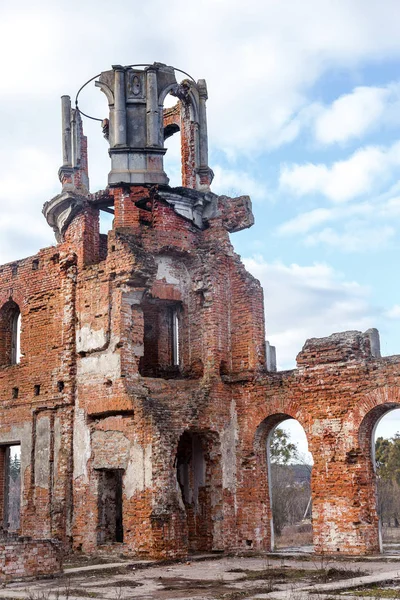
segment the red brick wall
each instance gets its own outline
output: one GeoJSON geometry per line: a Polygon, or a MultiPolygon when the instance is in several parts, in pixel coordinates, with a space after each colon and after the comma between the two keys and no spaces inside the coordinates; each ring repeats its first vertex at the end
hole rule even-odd
{"type": "Polygon", "coordinates": [[[0,367],[0,444],[22,443],[22,482],[21,533],[41,537],[54,537],[88,552],[97,552],[99,472],[105,469],[122,470],[124,542],[116,550],[157,557],[183,557],[189,549],[270,549],[271,525],[266,454],[266,436],[279,421],[292,416],[304,426],[315,462],[312,481],[314,538],[317,551],[362,554],[378,550],[378,530],[371,448],[372,427],[381,414],[399,404],[400,358],[374,359],[368,337],[358,334],[309,341],[298,358],[298,370],[274,374],[266,373],[263,298],[261,284],[245,271],[229,240],[224,216],[215,216],[204,231],[174,212],[173,208],[157,196],[157,188],[135,186],[130,189],[114,188],[115,224],[106,241],[98,235],[98,209],[88,205],[70,224],[64,243],[17,263],[0,267],[0,308],[12,298],[22,314],[21,363],[0,367]],[[184,433],[202,439],[206,482],[199,487],[196,506],[184,506],[176,477],[176,461],[179,441],[184,433]],[[139,372],[145,353],[145,326],[153,320],[159,330],[157,344],[145,359],[164,365],[171,362],[171,347],[166,318],[153,310],[156,304],[165,308],[176,303],[180,311],[180,363],[175,378],[160,377],[160,373],[139,372]]]}
{"type": "Polygon", "coordinates": [[[28,577],[33,577],[58,574],[61,572],[61,560],[62,556],[59,546],[51,540],[33,540],[26,538],[12,537],[5,542],[0,542],[0,581],[5,582],[28,577]]]}

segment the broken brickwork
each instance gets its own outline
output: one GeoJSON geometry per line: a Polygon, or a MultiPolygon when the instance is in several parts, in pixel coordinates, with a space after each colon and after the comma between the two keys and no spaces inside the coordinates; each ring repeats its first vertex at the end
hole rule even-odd
{"type": "Polygon", "coordinates": [[[5,582],[16,579],[22,579],[28,577],[47,576],[61,573],[62,560],[62,552],[59,543],[53,540],[33,540],[28,537],[19,537],[16,535],[5,535],[3,531],[0,535],[0,582],[5,582]]]}
{"type": "Polygon", "coordinates": [[[348,332],[320,340],[308,340],[299,355],[297,369],[279,373],[267,370],[262,286],[245,269],[230,242],[229,234],[253,225],[250,198],[217,196],[209,189],[213,173],[208,166],[205,112],[206,82],[176,82],[173,68],[158,63],[142,70],[118,66],[100,76],[98,85],[106,93],[110,108],[106,129],[112,161],[108,189],[92,194],[88,192],[86,144],[78,108],[72,111],[68,97],[63,97],[63,133],[64,163],[59,172],[63,192],[45,204],[44,214],[55,231],[59,245],[0,269],[0,445],[21,444],[22,494],[20,534],[59,539],[66,548],[94,553],[103,548],[162,558],[186,556],[191,551],[224,550],[269,550],[272,540],[266,445],[269,433],[284,419],[295,418],[303,425],[315,461],[312,479],[314,540],[317,552],[364,554],[380,550],[372,450],[372,430],[381,415],[400,404],[400,357],[380,358],[377,332],[348,332]],[[164,136],[182,133],[183,187],[171,188],[163,170],[164,136]],[[103,210],[114,214],[113,228],[106,235],[99,233],[99,213],[103,210]],[[20,361],[12,360],[16,317],[21,313],[20,361]],[[165,121],[159,107],[169,91],[178,98],[178,106],[165,111],[165,121]]]}

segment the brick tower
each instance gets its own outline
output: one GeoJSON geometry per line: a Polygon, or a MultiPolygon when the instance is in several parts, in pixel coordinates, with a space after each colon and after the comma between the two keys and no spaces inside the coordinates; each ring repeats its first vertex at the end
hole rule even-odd
{"type": "Polygon", "coordinates": [[[174,69],[158,63],[143,69],[116,66],[100,75],[96,85],[107,95],[110,117],[102,123],[110,148],[111,168],[107,190],[92,194],[88,192],[87,153],[79,111],[71,108],[69,97],[62,98],[64,163],[60,170],[62,193],[46,204],[43,211],[59,242],[58,251],[67,289],[62,290],[65,313],[62,320],[70,335],[69,356],[61,358],[69,373],[55,378],[64,382],[63,396],[68,396],[73,415],[73,467],[71,491],[73,511],[69,525],[74,547],[94,552],[98,545],[124,544],[129,551],[157,556],[183,556],[189,551],[231,548],[236,543],[235,490],[235,434],[231,387],[222,381],[236,373],[249,378],[265,366],[265,351],[262,291],[258,282],[245,271],[230,243],[229,233],[248,227],[254,223],[248,196],[233,199],[211,193],[212,172],[208,165],[206,110],[207,87],[204,80],[176,82],[174,69]],[[163,166],[164,138],[181,133],[182,187],[170,188],[163,166]],[[99,213],[102,209],[114,213],[113,228],[107,235],[99,234],[99,213]],[[176,96],[177,104],[171,109],[162,110],[167,93],[176,96]],[[223,470],[222,455],[230,464],[223,470]]]}

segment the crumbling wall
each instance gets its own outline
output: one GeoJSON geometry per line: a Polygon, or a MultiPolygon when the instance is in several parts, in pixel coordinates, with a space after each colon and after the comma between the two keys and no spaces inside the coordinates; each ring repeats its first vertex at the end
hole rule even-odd
{"type": "Polygon", "coordinates": [[[5,582],[32,577],[61,574],[62,566],[62,552],[59,544],[52,540],[33,540],[28,537],[19,537],[16,535],[8,535],[4,540],[4,535],[0,541],[0,581],[5,582]]]}
{"type": "Polygon", "coordinates": [[[246,547],[246,540],[252,540],[253,547],[269,549],[271,545],[271,514],[267,479],[266,438],[274,426],[287,418],[295,418],[303,425],[314,461],[312,477],[313,526],[315,548],[317,552],[333,553],[364,554],[378,552],[380,547],[372,446],[373,429],[379,418],[386,412],[400,405],[400,357],[379,358],[371,341],[371,332],[347,332],[320,339],[308,340],[298,358],[299,368],[292,371],[268,375],[234,390],[238,407],[239,441],[238,453],[242,460],[238,493],[246,509],[239,526],[239,544],[246,547]]]}
{"type": "Polygon", "coordinates": [[[21,444],[22,482],[21,533],[41,537],[55,537],[78,550],[95,553],[99,547],[154,557],[184,557],[190,550],[269,550],[272,544],[266,440],[275,425],[287,418],[295,418],[303,425],[315,460],[312,482],[314,539],[316,551],[361,554],[378,551],[379,543],[371,437],[375,423],[384,412],[399,405],[400,358],[380,358],[376,332],[336,334],[328,338],[308,340],[298,358],[298,369],[277,374],[266,370],[263,296],[259,282],[246,272],[230,243],[229,232],[251,225],[251,207],[247,197],[232,200],[233,213],[229,216],[230,200],[224,197],[135,185],[114,188],[86,200],[66,228],[62,243],[31,258],[0,268],[0,308],[12,301],[20,308],[22,322],[20,363],[0,366],[0,445],[21,444]],[[111,203],[115,212],[114,228],[106,238],[98,233],[99,202],[111,203]]]}
{"type": "Polygon", "coordinates": [[[71,408],[73,385],[71,358],[69,310],[64,306],[71,280],[64,268],[63,248],[48,248],[33,257],[4,266],[0,270],[0,307],[12,301],[18,306],[21,314],[21,331],[20,336],[21,358],[17,364],[4,364],[0,370],[1,425],[0,442],[3,446],[21,444],[21,514],[20,529],[22,533],[37,537],[58,537],[66,541],[71,485],[69,480],[72,443],[72,429],[71,408]]]}
{"type": "MultiPolygon", "coordinates": [[[[101,479],[106,471],[120,470],[122,485],[123,544],[131,551],[154,556],[184,556],[189,549],[229,549],[234,537],[234,469],[230,464],[235,452],[234,432],[227,434],[231,416],[230,389],[221,383],[221,372],[228,373],[232,370],[231,350],[233,341],[230,306],[235,293],[230,274],[237,264],[226,230],[215,225],[202,233],[189,221],[182,219],[166,204],[153,198],[149,217],[144,226],[135,217],[135,211],[140,212],[133,202],[121,215],[122,206],[115,205],[118,227],[109,234],[107,259],[102,263],[85,267],[78,275],[76,288],[77,366],[75,417],[74,501],[73,546],[92,553],[97,548],[101,526],[97,517],[102,488],[101,479]],[[197,431],[203,441],[207,467],[207,482],[202,488],[195,512],[183,503],[178,485],[176,467],[179,440],[185,431],[197,431]],[[171,360],[168,336],[159,334],[154,356],[162,350],[163,371],[142,369],[146,348],[146,326],[155,326],[153,314],[160,305],[164,309],[175,306],[179,308],[179,363],[166,374],[166,366],[171,360]],[[221,433],[223,438],[224,464],[218,441],[221,433]],[[173,226],[178,221],[179,231],[173,226]]],[[[241,345],[253,346],[252,330],[241,345]]],[[[243,310],[253,311],[253,306],[246,307],[243,300],[243,310]]],[[[145,358],[150,363],[153,357],[150,351],[145,358]]],[[[253,324],[257,319],[258,311],[250,319],[253,324]]],[[[141,196],[136,188],[135,198],[141,196]]]]}

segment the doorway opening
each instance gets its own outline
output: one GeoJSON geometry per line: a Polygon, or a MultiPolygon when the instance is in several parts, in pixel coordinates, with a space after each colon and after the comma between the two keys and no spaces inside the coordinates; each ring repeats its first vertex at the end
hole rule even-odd
{"type": "Polygon", "coordinates": [[[102,469],[98,471],[98,528],[97,541],[98,545],[110,544],[123,542],[123,524],[122,501],[123,484],[122,479],[123,471],[120,469],[102,469]]]}
{"type": "Polygon", "coordinates": [[[221,523],[222,499],[222,481],[220,469],[220,458],[219,445],[215,435],[210,432],[198,431],[185,431],[181,436],[178,444],[175,462],[178,489],[186,512],[188,539],[188,550],[193,551],[208,551],[218,549],[220,535],[216,528],[216,523],[221,523]]]}

